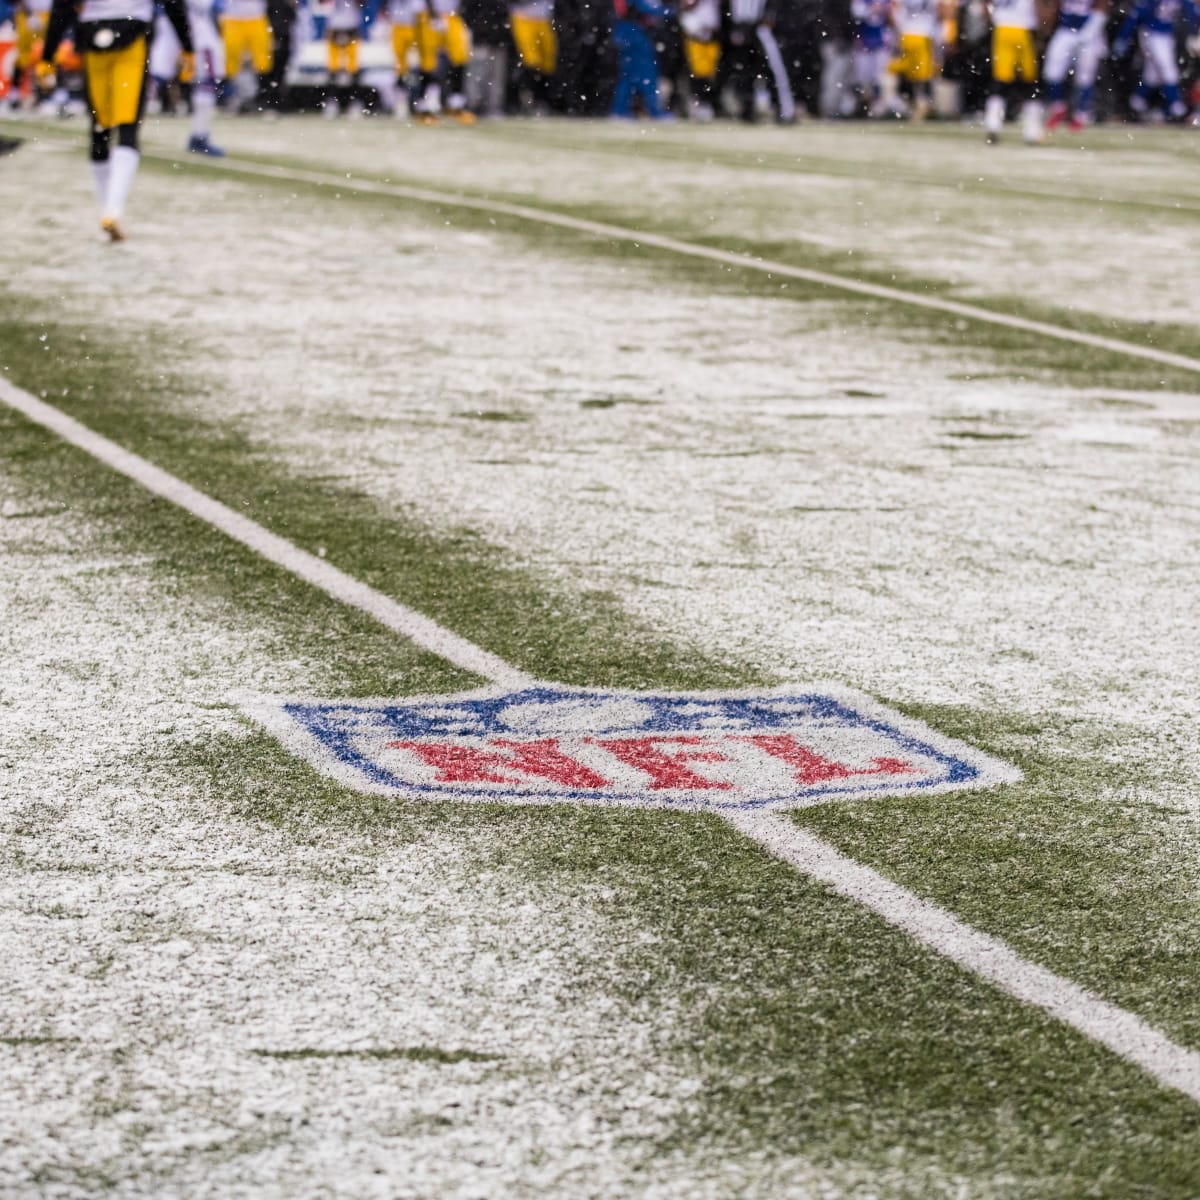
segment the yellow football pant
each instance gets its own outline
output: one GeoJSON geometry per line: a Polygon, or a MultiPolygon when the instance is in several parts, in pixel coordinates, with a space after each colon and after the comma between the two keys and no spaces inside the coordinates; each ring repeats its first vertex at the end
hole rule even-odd
{"type": "Polygon", "coordinates": [[[89,101],[97,127],[111,130],[117,126],[137,124],[147,63],[147,44],[144,36],[127,46],[117,50],[87,51],[84,56],[89,101]]]}
{"type": "Polygon", "coordinates": [[[272,43],[270,29],[265,16],[254,18],[223,18],[221,25],[225,51],[227,75],[231,78],[240,71],[244,58],[250,57],[254,73],[264,74],[270,71],[272,63],[272,43]]]}
{"type": "Polygon", "coordinates": [[[444,52],[453,67],[464,66],[470,59],[470,34],[460,15],[453,14],[440,18],[431,18],[428,13],[418,13],[415,28],[420,70],[427,74],[436,71],[440,52],[444,52]]]}
{"type": "Polygon", "coordinates": [[[339,43],[331,39],[328,43],[328,69],[331,74],[336,74],[343,71],[352,74],[357,73],[359,68],[359,39],[355,38],[339,43]]]}
{"type": "Polygon", "coordinates": [[[409,67],[409,58],[416,39],[414,26],[392,25],[392,43],[398,74],[406,74],[409,67]]]}
{"type": "Polygon", "coordinates": [[[542,74],[551,75],[556,72],[558,50],[557,39],[551,23],[548,19],[527,17],[514,14],[511,18],[511,29],[515,45],[522,65],[542,74]]]}
{"type": "Polygon", "coordinates": [[[1019,76],[1023,82],[1032,83],[1037,80],[1037,68],[1033,34],[1031,30],[1021,28],[997,27],[993,33],[992,57],[994,81],[1011,85],[1019,76]]]}
{"type": "Polygon", "coordinates": [[[716,41],[701,42],[684,37],[684,46],[686,59],[690,75],[697,80],[709,80],[715,78],[720,60],[720,43],[716,41]]]}
{"type": "Polygon", "coordinates": [[[16,41],[17,51],[16,66],[22,69],[32,67],[40,58],[40,43],[44,37],[48,14],[44,13],[29,14],[19,9],[16,14],[16,41]]]}
{"type": "Polygon", "coordinates": [[[922,83],[930,82],[934,78],[935,65],[933,39],[919,34],[901,34],[898,57],[890,64],[890,71],[911,82],[922,83]]]}

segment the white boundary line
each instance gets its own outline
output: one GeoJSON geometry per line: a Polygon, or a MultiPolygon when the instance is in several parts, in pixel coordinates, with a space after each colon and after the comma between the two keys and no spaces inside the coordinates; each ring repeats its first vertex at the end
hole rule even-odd
{"type": "Polygon", "coordinates": [[[365,612],[387,627],[435,655],[472,674],[515,688],[534,683],[533,678],[419,613],[400,604],[207,495],[0,377],[0,399],[23,415],[131,479],[335,599],[365,612]]]}
{"type": "MultiPolygon", "coordinates": [[[[770,812],[721,814],[731,825],[782,860],[863,905],[910,936],[1015,997],[1046,1012],[1144,1070],[1158,1082],[1200,1102],[1200,1053],[1175,1043],[1140,1018],[1017,954],[1003,942],[977,930],[869,868],[853,861],[781,815],[770,812]]],[[[317,558],[0,377],[0,400],[47,430],[338,600],[369,613],[386,626],[459,667],[506,687],[520,688],[538,682],[501,659],[317,558]]]]}
{"type": "MultiPolygon", "coordinates": [[[[258,164],[228,158],[200,159],[190,165],[222,172],[323,185],[346,191],[388,196],[429,204],[444,205],[558,227],[612,241],[630,243],[729,266],[802,281],[863,296],[921,308],[1136,358],[1200,374],[1200,359],[1014,315],[997,312],[979,306],[844,277],[838,275],[728,251],[662,235],[509,202],[475,198],[431,189],[301,168],[258,164]]],[[[148,158],[171,163],[177,160],[165,155],[147,154],[148,158]]]]}
{"type": "Polygon", "coordinates": [[[733,812],[725,816],[729,823],[788,863],[845,896],[864,905],[917,940],[1022,1001],[1039,1008],[1145,1070],[1158,1081],[1200,1102],[1200,1053],[1178,1045],[1137,1016],[1018,954],[1001,940],[974,929],[943,909],[917,896],[869,868],[851,860],[781,814],[733,812]]]}

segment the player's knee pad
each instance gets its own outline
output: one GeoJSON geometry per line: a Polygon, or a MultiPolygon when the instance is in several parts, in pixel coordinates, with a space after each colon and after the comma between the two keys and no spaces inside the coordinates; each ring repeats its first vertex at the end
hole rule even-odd
{"type": "Polygon", "coordinates": [[[91,133],[90,158],[92,162],[105,162],[109,159],[110,131],[102,128],[93,128],[91,133]]]}
{"type": "Polygon", "coordinates": [[[129,123],[117,126],[116,130],[118,145],[135,151],[139,149],[139,128],[137,123],[129,123]]]}

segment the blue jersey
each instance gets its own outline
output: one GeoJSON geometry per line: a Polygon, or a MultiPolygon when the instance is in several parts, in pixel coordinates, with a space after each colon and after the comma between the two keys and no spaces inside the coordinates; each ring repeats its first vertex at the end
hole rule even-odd
{"type": "Polygon", "coordinates": [[[853,0],[852,13],[855,20],[855,28],[856,42],[861,49],[870,50],[881,50],[887,48],[890,23],[890,13],[888,0],[853,0]]]}
{"type": "Polygon", "coordinates": [[[1095,8],[1095,0],[1060,0],[1057,23],[1058,27],[1076,31],[1084,27],[1095,8]]]}
{"type": "Polygon", "coordinates": [[[1194,0],[1141,0],[1135,10],[1127,16],[1121,27],[1118,37],[1119,43],[1127,40],[1137,28],[1145,28],[1152,33],[1173,35],[1180,16],[1184,17],[1190,30],[1194,29],[1200,19],[1194,0]]]}

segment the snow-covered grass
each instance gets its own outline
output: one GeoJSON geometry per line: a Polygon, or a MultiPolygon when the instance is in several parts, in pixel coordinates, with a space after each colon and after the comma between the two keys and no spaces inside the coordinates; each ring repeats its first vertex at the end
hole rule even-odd
{"type": "MultiPolygon", "coordinates": [[[[50,140],[23,148],[0,190],[14,233],[0,247],[13,298],[0,365],[86,420],[360,574],[379,579],[527,667],[590,684],[648,635],[722,679],[836,678],[874,692],[1026,766],[1028,788],[933,808],[910,802],[847,807],[810,818],[843,846],[1195,1044],[1195,707],[1200,402],[1191,394],[1056,373],[999,344],[950,347],[917,318],[811,292],[776,297],[553,235],[455,221],[433,210],[151,168],[139,177],[127,246],[93,244],[85,162],[50,140]],[[491,579],[504,570],[531,596],[518,627],[491,579]],[[600,612],[592,646],[557,631],[600,612]]],[[[207,1194],[768,1196],[1188,1194],[1190,1111],[1118,1064],[910,949],[904,940],[706,826],[650,817],[380,809],[318,783],[231,712],[230,691],[348,694],[461,687],[461,678],[377,634],[66,453],[38,458],[39,437],[11,421],[1,510],[4,664],[0,690],[5,960],[0,1179],[43,1191],[207,1194]]],[[[620,156],[639,133],[548,125],[513,134],[300,123],[223,129],[229,144],[385,175],[388,138],[406,175],[559,204],[679,217],[679,233],[773,240],[778,228],[846,239],[886,264],[943,279],[941,260],[834,221],[857,192],[932,243],[940,229],[925,201],[871,179],[885,168],[938,176],[980,295],[996,223],[1015,203],[1005,188],[956,191],[944,178],[969,144],[955,135],[846,138],[829,130],[671,132],[652,155],[620,156]],[[822,180],[752,161],[795,138],[828,160],[822,180]]],[[[1091,187],[1102,160],[1116,196],[1171,194],[1180,168],[1165,140],[1123,154],[1111,136],[1094,155],[1004,156],[1019,189],[1091,187]]],[[[1028,287],[1058,307],[1095,274],[1124,287],[1102,255],[1081,265],[1064,201],[1034,199],[1020,253],[1056,256],[1028,287]]],[[[1148,230],[1092,207],[1183,294],[1187,214],[1148,230]]],[[[650,658],[639,678],[675,682],[650,658]]]]}

